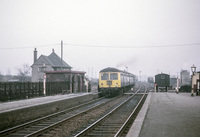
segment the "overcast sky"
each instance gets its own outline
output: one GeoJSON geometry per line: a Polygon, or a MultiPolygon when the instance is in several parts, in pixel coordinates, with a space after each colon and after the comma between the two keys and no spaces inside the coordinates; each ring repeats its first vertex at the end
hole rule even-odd
{"type": "Polygon", "coordinates": [[[53,47],[60,57],[61,49],[60,43],[62,39],[64,43],[63,59],[75,70],[82,70],[93,76],[106,67],[115,67],[124,70],[127,65],[128,71],[138,75],[140,70],[143,75],[154,75],[161,72],[176,75],[182,69],[190,70],[194,63],[200,71],[200,0],[0,0],[0,72],[4,74],[10,73],[15,74],[16,68],[27,62],[30,66],[33,64],[33,52],[36,47],[38,52],[38,58],[41,54],[46,55],[50,55],[53,47]]]}

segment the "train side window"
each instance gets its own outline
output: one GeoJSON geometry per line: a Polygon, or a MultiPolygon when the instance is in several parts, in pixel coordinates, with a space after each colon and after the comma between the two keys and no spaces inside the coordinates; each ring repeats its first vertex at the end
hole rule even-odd
{"type": "Polygon", "coordinates": [[[110,76],[110,80],[118,80],[118,73],[111,73],[110,76]]]}
{"type": "Polygon", "coordinates": [[[109,80],[109,77],[108,73],[105,73],[101,74],[101,80],[109,80]]]}
{"type": "Polygon", "coordinates": [[[121,82],[125,81],[124,80],[124,76],[121,72],[121,82]]]}

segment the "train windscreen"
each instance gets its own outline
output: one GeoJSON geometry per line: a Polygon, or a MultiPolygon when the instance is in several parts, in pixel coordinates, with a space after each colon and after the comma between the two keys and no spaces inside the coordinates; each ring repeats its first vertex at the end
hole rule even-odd
{"type": "Polygon", "coordinates": [[[109,80],[109,76],[108,73],[102,73],[101,76],[101,80],[109,80]]]}
{"type": "Polygon", "coordinates": [[[110,80],[118,80],[118,73],[111,73],[110,76],[110,80]]]}

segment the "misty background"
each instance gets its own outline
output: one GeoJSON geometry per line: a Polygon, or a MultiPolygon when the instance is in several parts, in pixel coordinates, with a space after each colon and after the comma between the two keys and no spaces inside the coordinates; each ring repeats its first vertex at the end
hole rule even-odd
{"type": "Polygon", "coordinates": [[[65,0],[0,0],[0,67],[0,73],[5,74],[16,74],[16,68],[27,63],[31,66],[33,63],[33,54],[34,48],[37,48],[38,56],[43,55],[50,55],[53,49],[61,57],[61,40],[63,40],[63,59],[75,70],[85,71],[91,77],[97,77],[100,70],[106,67],[116,67],[123,70],[127,70],[137,76],[141,70],[141,75],[152,76],[161,72],[176,76],[183,69],[190,71],[192,65],[195,64],[198,72],[200,69],[200,65],[199,61],[200,57],[200,13],[200,0],[147,0],[65,0]]]}

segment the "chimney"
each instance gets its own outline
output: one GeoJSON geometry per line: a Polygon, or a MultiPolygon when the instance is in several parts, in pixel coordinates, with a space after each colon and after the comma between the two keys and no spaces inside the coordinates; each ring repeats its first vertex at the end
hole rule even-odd
{"type": "Polygon", "coordinates": [[[34,64],[36,62],[37,58],[37,51],[35,47],[34,54],[34,64]]]}

